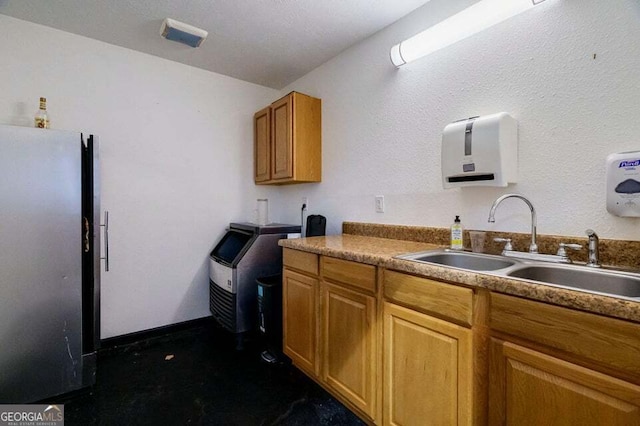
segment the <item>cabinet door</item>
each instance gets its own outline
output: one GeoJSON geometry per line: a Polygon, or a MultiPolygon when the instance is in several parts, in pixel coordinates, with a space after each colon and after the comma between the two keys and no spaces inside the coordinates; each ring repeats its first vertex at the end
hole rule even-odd
{"type": "Polygon", "coordinates": [[[536,426],[543,425],[563,426],[640,425],[640,387],[589,369],[507,342],[492,339],[490,364],[491,368],[490,383],[489,418],[492,425],[536,426]]]}
{"type": "Polygon", "coordinates": [[[285,268],[283,276],[283,345],[284,353],[288,355],[298,367],[315,376],[318,376],[317,335],[318,298],[319,284],[318,280],[289,270],[285,268]]]}
{"type": "Polygon", "coordinates": [[[271,125],[272,145],[271,170],[273,179],[280,179],[293,178],[293,140],[292,133],[293,96],[289,95],[272,104],[271,109],[271,125]]]}
{"type": "Polygon", "coordinates": [[[254,179],[256,183],[270,180],[271,176],[270,168],[271,166],[271,148],[270,144],[271,136],[270,128],[271,124],[271,119],[270,106],[254,114],[254,121],[254,179]]]}
{"type": "Polygon", "coordinates": [[[395,305],[384,303],[384,380],[383,409],[384,425],[470,425],[472,421],[472,333],[469,329],[395,305]]]}
{"type": "Polygon", "coordinates": [[[324,306],[323,323],[324,349],[323,378],[324,382],[373,419],[375,414],[376,364],[375,350],[376,346],[375,307],[375,299],[371,296],[348,290],[332,284],[323,284],[323,294],[324,306]]]}

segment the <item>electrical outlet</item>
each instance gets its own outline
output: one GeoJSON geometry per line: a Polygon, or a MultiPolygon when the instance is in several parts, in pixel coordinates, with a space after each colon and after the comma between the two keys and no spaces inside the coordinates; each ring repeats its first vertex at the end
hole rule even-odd
{"type": "Polygon", "coordinates": [[[309,210],[309,202],[308,197],[302,197],[302,204],[305,205],[306,205],[306,209],[309,210]]]}
{"type": "Polygon", "coordinates": [[[375,211],[378,213],[384,213],[384,196],[380,195],[379,196],[375,196],[375,211]]]}

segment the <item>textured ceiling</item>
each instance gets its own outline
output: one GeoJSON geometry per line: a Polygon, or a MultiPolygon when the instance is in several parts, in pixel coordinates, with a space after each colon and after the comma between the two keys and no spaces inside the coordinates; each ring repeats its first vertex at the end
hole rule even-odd
{"type": "Polygon", "coordinates": [[[150,54],[277,89],[284,87],[352,45],[369,36],[426,3],[427,0],[172,0],[0,0],[0,13],[150,54]],[[162,21],[168,17],[205,29],[210,34],[202,46],[196,49],[160,38],[159,32],[162,21]]]}

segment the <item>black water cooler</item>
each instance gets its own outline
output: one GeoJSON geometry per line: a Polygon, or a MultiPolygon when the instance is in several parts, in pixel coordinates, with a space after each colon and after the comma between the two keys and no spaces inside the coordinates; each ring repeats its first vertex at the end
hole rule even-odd
{"type": "Polygon", "coordinates": [[[265,349],[261,354],[262,359],[267,362],[272,363],[279,362],[282,358],[282,275],[278,274],[257,279],[259,331],[262,344],[265,349]]]}

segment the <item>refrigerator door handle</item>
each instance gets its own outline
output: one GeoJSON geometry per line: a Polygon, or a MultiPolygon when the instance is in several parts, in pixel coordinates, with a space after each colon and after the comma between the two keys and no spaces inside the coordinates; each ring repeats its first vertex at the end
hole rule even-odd
{"type": "Polygon", "coordinates": [[[99,225],[104,228],[104,248],[105,256],[100,258],[100,259],[105,261],[105,272],[109,272],[109,212],[105,210],[104,217],[104,224],[99,225]]]}

